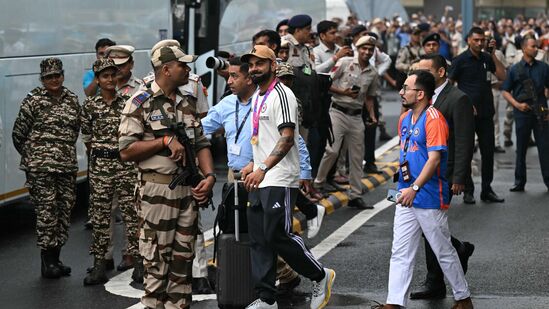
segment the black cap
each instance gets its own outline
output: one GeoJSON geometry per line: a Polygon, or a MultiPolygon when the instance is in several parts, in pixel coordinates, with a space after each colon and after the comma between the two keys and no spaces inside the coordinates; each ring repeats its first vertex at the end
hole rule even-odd
{"type": "Polygon", "coordinates": [[[419,23],[421,24],[417,25],[417,28],[421,30],[421,32],[426,32],[430,30],[430,24],[426,23],[419,23]]]}
{"type": "Polygon", "coordinates": [[[331,21],[325,20],[323,20],[317,24],[317,31],[320,35],[320,33],[324,33],[333,28],[337,29],[338,26],[337,23],[331,21]]]}
{"type": "Polygon", "coordinates": [[[422,42],[422,46],[423,46],[428,42],[432,41],[436,41],[438,44],[440,40],[440,35],[437,33],[431,33],[424,38],[422,42]]]}
{"type": "Polygon", "coordinates": [[[295,29],[298,28],[304,28],[311,25],[312,21],[312,19],[309,15],[303,14],[299,14],[301,15],[296,15],[290,18],[288,22],[288,26],[295,29]]]}
{"type": "Polygon", "coordinates": [[[363,25],[358,25],[354,27],[353,27],[351,31],[351,36],[354,37],[362,32],[366,31],[367,30],[365,26],[363,25]]]}

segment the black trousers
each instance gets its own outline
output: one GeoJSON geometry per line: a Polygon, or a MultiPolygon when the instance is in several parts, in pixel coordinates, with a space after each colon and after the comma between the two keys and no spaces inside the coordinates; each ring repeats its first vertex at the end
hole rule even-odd
{"type": "MultiPolygon", "coordinates": [[[[478,137],[478,141],[481,158],[481,168],[482,192],[487,192],[491,191],[491,184],[493,180],[494,154],[495,145],[494,126],[493,118],[481,118],[475,117],[475,130],[478,137]]],[[[471,175],[466,179],[465,188],[465,192],[474,193],[474,185],[471,175]]]]}
{"type": "Polygon", "coordinates": [[[292,219],[291,210],[296,200],[298,188],[266,187],[250,192],[249,197],[250,205],[247,210],[248,228],[251,244],[252,276],[256,284],[255,288],[257,293],[262,300],[269,302],[275,301],[276,262],[278,254],[296,271],[303,276],[315,281],[323,280],[325,274],[322,266],[314,257],[304,244],[302,238],[292,233],[292,219]]]}
{"type": "Polygon", "coordinates": [[[524,186],[526,183],[527,178],[526,157],[529,141],[533,130],[536,145],[537,145],[541,171],[544,183],[549,189],[549,124],[545,121],[541,127],[534,116],[524,117],[515,115],[516,131],[516,150],[515,185],[524,186]]]}
{"type": "MultiPolygon", "coordinates": [[[[425,237],[424,238],[425,252],[427,269],[426,284],[430,289],[445,289],[445,285],[444,276],[443,272],[433,251],[429,243],[425,237]]],[[[451,236],[451,242],[453,246],[458,252],[462,246],[462,242],[455,237],[451,236]]],[[[449,183],[450,193],[451,194],[451,188],[453,184],[449,183]]],[[[450,195],[450,204],[453,195],[450,195]]]]}
{"type": "Polygon", "coordinates": [[[313,177],[316,177],[317,172],[326,147],[328,136],[322,132],[325,132],[317,127],[310,127],[309,132],[307,143],[307,147],[309,152],[310,158],[310,162],[312,169],[312,173],[313,177]]]}
{"type": "MultiPolygon", "coordinates": [[[[368,111],[364,107],[362,115],[365,126],[364,143],[364,160],[367,164],[371,164],[375,163],[375,151],[376,147],[375,143],[376,139],[377,124],[375,125],[367,125],[367,119],[369,119],[369,115],[368,111]]],[[[379,112],[379,103],[377,97],[374,100],[374,113],[379,122],[380,113],[379,112]]]]}
{"type": "Polygon", "coordinates": [[[307,220],[311,220],[317,216],[318,212],[317,206],[313,203],[299,190],[298,190],[297,194],[296,207],[305,215],[307,220]]]}

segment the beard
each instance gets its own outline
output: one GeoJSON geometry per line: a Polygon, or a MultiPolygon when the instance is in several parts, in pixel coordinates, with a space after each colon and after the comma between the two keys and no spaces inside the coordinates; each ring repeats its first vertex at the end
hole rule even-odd
{"type": "Polygon", "coordinates": [[[269,80],[272,74],[271,68],[269,68],[269,71],[264,73],[260,75],[257,75],[253,73],[251,73],[251,77],[254,84],[258,85],[264,82],[269,80]]]}

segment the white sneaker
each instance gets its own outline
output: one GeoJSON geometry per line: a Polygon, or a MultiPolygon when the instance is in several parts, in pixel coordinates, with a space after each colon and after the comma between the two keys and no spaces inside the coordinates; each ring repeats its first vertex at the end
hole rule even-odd
{"type": "Polygon", "coordinates": [[[335,271],[328,268],[324,268],[325,273],[325,277],[319,282],[313,281],[313,287],[311,303],[310,308],[313,309],[320,309],[325,307],[328,303],[331,296],[331,291],[336,275],[335,271]]]}
{"type": "Polygon", "coordinates": [[[271,305],[265,302],[260,299],[256,299],[256,300],[246,307],[246,309],[278,309],[278,306],[276,302],[275,302],[271,305]]]}
{"type": "Polygon", "coordinates": [[[325,207],[317,204],[316,206],[317,208],[317,216],[307,221],[307,235],[309,239],[314,237],[318,234],[323,218],[325,214],[325,207]]]}

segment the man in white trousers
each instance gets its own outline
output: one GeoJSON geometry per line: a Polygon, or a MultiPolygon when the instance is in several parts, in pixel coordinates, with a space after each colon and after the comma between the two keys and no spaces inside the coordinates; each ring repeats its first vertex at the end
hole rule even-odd
{"type": "Polygon", "coordinates": [[[444,274],[451,286],[456,302],[452,309],[468,309],[473,307],[470,297],[470,292],[456,251],[451,243],[446,211],[449,206],[449,189],[446,177],[448,126],[442,114],[429,104],[435,89],[435,80],[431,73],[424,71],[413,71],[408,77],[399,93],[402,99],[402,105],[410,110],[401,116],[399,123],[400,145],[400,164],[398,188],[401,194],[397,201],[394,222],[392,252],[390,263],[387,304],[382,306],[383,309],[406,308],[415,259],[422,232],[432,248],[444,274]]]}

